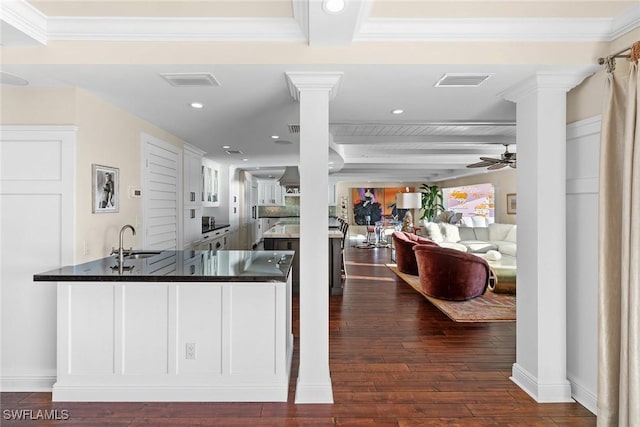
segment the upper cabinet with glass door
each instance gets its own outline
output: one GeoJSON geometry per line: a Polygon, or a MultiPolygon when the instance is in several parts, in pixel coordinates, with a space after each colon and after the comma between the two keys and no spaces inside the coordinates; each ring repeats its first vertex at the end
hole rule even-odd
{"type": "Polygon", "coordinates": [[[202,205],[205,207],[215,207],[220,206],[219,181],[219,176],[220,170],[218,164],[207,158],[203,158],[202,163],[202,205]]]}

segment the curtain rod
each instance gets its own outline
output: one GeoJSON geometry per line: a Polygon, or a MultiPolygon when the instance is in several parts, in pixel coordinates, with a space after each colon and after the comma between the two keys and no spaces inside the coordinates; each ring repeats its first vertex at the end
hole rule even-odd
{"type": "Polygon", "coordinates": [[[631,49],[631,47],[627,47],[627,48],[621,50],[605,58],[599,58],[598,61],[599,65],[604,65],[608,58],[616,59],[617,58],[628,58],[631,56],[629,55],[623,55],[621,54],[631,49]]]}

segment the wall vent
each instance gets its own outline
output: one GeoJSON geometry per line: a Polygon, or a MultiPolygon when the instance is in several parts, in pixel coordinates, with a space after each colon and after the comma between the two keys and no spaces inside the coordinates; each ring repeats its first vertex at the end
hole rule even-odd
{"type": "Polygon", "coordinates": [[[229,149],[231,150],[225,150],[226,153],[230,155],[234,155],[239,154],[237,155],[243,154],[243,152],[239,150],[233,150],[229,149]]]}
{"type": "Polygon", "coordinates": [[[298,124],[289,124],[288,127],[290,133],[293,134],[299,134],[300,132],[300,125],[298,124]]]}
{"type": "Polygon", "coordinates": [[[477,87],[488,79],[492,76],[492,74],[458,73],[446,73],[435,85],[435,87],[477,87]]]}
{"type": "Polygon", "coordinates": [[[161,73],[160,76],[170,84],[175,87],[220,87],[221,85],[217,79],[210,73],[161,73]]]}

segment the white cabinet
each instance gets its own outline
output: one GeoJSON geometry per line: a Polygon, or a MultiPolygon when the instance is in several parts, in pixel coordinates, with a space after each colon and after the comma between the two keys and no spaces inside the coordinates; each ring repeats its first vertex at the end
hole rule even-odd
{"type": "Polygon", "coordinates": [[[227,249],[228,245],[228,240],[230,233],[231,227],[227,227],[216,230],[203,234],[201,240],[195,245],[195,249],[202,250],[223,250],[227,249]]]}
{"type": "Polygon", "coordinates": [[[195,243],[201,239],[202,231],[202,208],[197,208],[188,208],[183,211],[183,245],[185,248],[189,248],[195,243]]]}
{"type": "Polygon", "coordinates": [[[204,158],[202,159],[201,172],[202,188],[201,201],[203,206],[208,207],[216,207],[220,206],[219,181],[220,168],[218,164],[208,159],[204,158]]]}
{"type": "Polygon", "coordinates": [[[328,205],[331,206],[335,206],[337,205],[336,196],[336,184],[329,184],[329,188],[328,205]]]}
{"type": "MultiPolygon", "coordinates": [[[[188,248],[201,238],[202,214],[202,203],[200,199],[201,187],[202,181],[200,177],[201,171],[202,156],[205,152],[185,143],[183,151],[183,217],[183,247],[188,248]]],[[[163,224],[157,224],[159,227],[163,224]]]]}
{"type": "Polygon", "coordinates": [[[259,180],[258,183],[258,205],[265,206],[284,206],[284,194],[285,192],[282,186],[277,181],[263,180],[259,180]]]}
{"type": "Polygon", "coordinates": [[[202,158],[204,152],[192,146],[185,144],[184,146],[183,159],[183,181],[184,207],[201,207],[201,202],[200,198],[202,181],[200,177],[202,158]]]}

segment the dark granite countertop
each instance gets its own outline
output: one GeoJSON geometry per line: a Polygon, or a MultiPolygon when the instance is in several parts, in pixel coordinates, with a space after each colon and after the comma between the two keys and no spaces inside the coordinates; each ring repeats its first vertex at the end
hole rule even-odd
{"type": "MultiPolygon", "coordinates": [[[[75,281],[90,282],[244,282],[252,281],[257,282],[287,281],[295,251],[187,251],[164,251],[156,252],[145,258],[125,258],[123,265],[119,267],[116,256],[112,256],[73,266],[68,266],[34,275],[34,281],[55,282],[75,281]]],[[[151,251],[132,251],[138,253],[151,251]]]]}
{"type": "Polygon", "coordinates": [[[216,224],[212,226],[206,225],[202,225],[202,232],[203,234],[217,230],[225,228],[230,227],[230,224],[216,224]]]}

